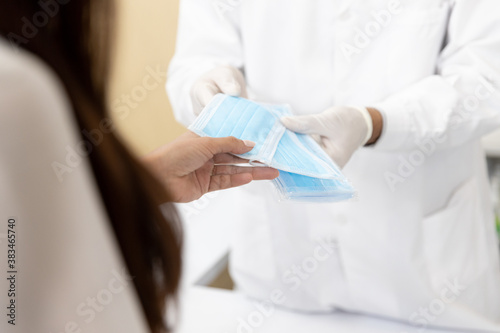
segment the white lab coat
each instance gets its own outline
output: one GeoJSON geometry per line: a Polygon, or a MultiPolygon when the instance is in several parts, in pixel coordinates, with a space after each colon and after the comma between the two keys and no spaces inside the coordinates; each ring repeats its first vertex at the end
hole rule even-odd
{"type": "Polygon", "coordinates": [[[219,214],[206,219],[228,218],[234,220],[236,232],[231,257],[231,271],[238,288],[252,297],[270,301],[273,290],[280,290],[286,298],[282,306],[305,311],[328,311],[339,309],[395,318],[417,327],[438,326],[500,330],[500,283],[499,250],[489,198],[485,159],[478,138],[500,125],[500,3],[495,0],[422,0],[418,1],[356,0],[253,0],[231,1],[181,0],[177,52],[170,66],[167,88],[177,119],[186,125],[194,121],[188,92],[197,78],[209,69],[226,64],[243,69],[252,99],[269,103],[289,103],[296,114],[316,114],[334,105],[376,106],[384,115],[384,132],[376,145],[356,152],[343,171],[358,191],[358,198],[349,202],[330,204],[306,204],[278,203],[267,182],[254,184],[238,191],[239,204],[226,208],[222,202],[219,214]]]}
{"type": "Polygon", "coordinates": [[[133,283],[130,279],[108,220],[97,186],[87,159],[76,153],[81,141],[66,93],[61,83],[52,71],[36,57],[21,50],[16,51],[8,41],[0,38],[0,272],[0,295],[1,309],[0,332],[38,332],[42,333],[71,332],[99,333],[104,332],[149,332],[133,283]],[[52,163],[66,166],[66,171],[59,180],[52,163]],[[12,317],[8,317],[10,301],[14,301],[12,317]],[[8,225],[9,217],[16,220],[12,229],[8,225]],[[7,261],[7,255],[11,255],[12,262],[7,261]],[[13,274],[14,280],[7,280],[13,274]]]}

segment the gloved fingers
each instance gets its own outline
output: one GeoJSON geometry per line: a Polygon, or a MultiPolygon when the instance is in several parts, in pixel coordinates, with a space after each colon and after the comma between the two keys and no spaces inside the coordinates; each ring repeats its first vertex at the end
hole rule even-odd
{"type": "Polygon", "coordinates": [[[282,117],[281,121],[283,125],[292,131],[304,134],[312,134],[327,135],[324,127],[317,115],[305,115],[303,116],[292,116],[282,117]]]}
{"type": "Polygon", "coordinates": [[[328,120],[336,119],[335,122],[342,124],[345,126],[350,128],[351,132],[358,133],[360,137],[359,141],[361,146],[365,145],[371,137],[373,133],[373,122],[370,113],[366,107],[348,106],[335,106],[326,111],[324,115],[328,114],[328,120]]]}
{"type": "Polygon", "coordinates": [[[208,82],[203,85],[200,86],[198,94],[198,98],[201,105],[204,107],[208,104],[209,104],[215,95],[221,92],[219,88],[212,82],[208,82]]]}
{"type": "Polygon", "coordinates": [[[246,86],[246,83],[242,83],[244,84],[240,85],[241,89],[240,96],[239,94],[240,97],[248,99],[248,94],[246,86]]]}
{"type": "Polygon", "coordinates": [[[221,92],[228,95],[237,97],[241,95],[242,90],[240,84],[234,79],[228,79],[230,80],[225,79],[225,80],[219,82],[215,81],[218,87],[221,92]]]}
{"type": "Polygon", "coordinates": [[[233,67],[226,67],[220,69],[219,75],[214,77],[214,81],[222,93],[232,96],[238,97],[242,97],[246,98],[247,96],[245,80],[241,72],[237,69],[233,67]]]}
{"type": "Polygon", "coordinates": [[[194,85],[191,91],[191,96],[193,107],[193,111],[195,115],[199,115],[203,109],[212,99],[216,94],[221,93],[233,96],[239,96],[247,98],[247,93],[245,80],[241,71],[236,68],[229,66],[221,66],[210,71],[203,75],[194,85]]]}
{"type": "Polygon", "coordinates": [[[235,78],[238,83],[240,88],[240,92],[239,96],[244,98],[248,98],[248,95],[246,86],[246,82],[245,78],[243,74],[240,70],[236,68],[232,68],[235,73],[235,78]]]}
{"type": "Polygon", "coordinates": [[[323,137],[321,135],[317,134],[312,134],[310,135],[321,147],[322,143],[322,139],[323,137]]]}
{"type": "Polygon", "coordinates": [[[343,168],[347,163],[350,158],[350,154],[348,157],[346,153],[346,152],[335,144],[329,139],[325,137],[322,137],[321,140],[320,145],[323,149],[337,165],[340,169],[344,169],[343,168]]]}
{"type": "Polygon", "coordinates": [[[197,117],[206,105],[212,100],[215,95],[221,92],[218,86],[214,82],[210,81],[204,81],[206,82],[201,82],[195,85],[192,92],[193,111],[197,117]]]}

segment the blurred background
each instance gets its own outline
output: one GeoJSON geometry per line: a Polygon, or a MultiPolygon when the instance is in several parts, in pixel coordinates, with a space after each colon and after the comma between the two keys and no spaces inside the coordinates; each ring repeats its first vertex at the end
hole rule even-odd
{"type": "Polygon", "coordinates": [[[165,90],[166,73],[168,64],[174,53],[179,0],[148,0],[147,5],[141,1],[131,0],[121,0],[116,2],[117,8],[117,41],[115,47],[115,57],[112,70],[112,84],[110,94],[111,110],[119,130],[136,153],[141,155],[149,152],[163,144],[169,142],[184,132],[185,128],[177,123],[173,117],[170,105],[165,90]],[[159,83],[158,74],[163,75],[159,83]]]}

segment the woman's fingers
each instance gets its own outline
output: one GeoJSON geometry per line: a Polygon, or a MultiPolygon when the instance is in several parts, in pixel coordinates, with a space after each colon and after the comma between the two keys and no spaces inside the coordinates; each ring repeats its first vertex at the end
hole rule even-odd
{"type": "MultiPolygon", "coordinates": [[[[223,164],[231,164],[248,163],[248,160],[237,157],[227,153],[221,153],[214,156],[214,165],[212,170],[212,174],[209,187],[209,192],[237,187],[247,184],[255,180],[272,180],[279,176],[279,171],[275,169],[267,167],[245,167],[234,165],[220,165],[223,164]]],[[[233,140],[242,141],[232,138],[225,138],[230,146],[235,144],[240,145],[233,140]]]]}
{"type": "Polygon", "coordinates": [[[251,173],[253,180],[271,180],[277,178],[279,175],[279,171],[275,169],[266,167],[253,167],[251,173]]]}
{"type": "Polygon", "coordinates": [[[212,138],[200,138],[209,150],[213,156],[220,154],[226,153],[237,154],[243,154],[248,152],[252,150],[255,145],[255,142],[243,140],[240,140],[234,137],[212,138]]]}
{"type": "Polygon", "coordinates": [[[178,137],[177,136],[176,141],[183,140],[192,139],[196,139],[200,137],[200,136],[191,131],[186,131],[178,137]]]}
{"type": "Polygon", "coordinates": [[[240,186],[245,185],[249,183],[253,180],[252,175],[248,173],[242,173],[244,174],[222,175],[215,175],[211,177],[211,179],[208,191],[210,192],[215,191],[227,189],[240,186]]]}
{"type": "Polygon", "coordinates": [[[231,165],[215,165],[212,171],[212,176],[225,175],[250,174],[253,180],[271,180],[279,176],[279,171],[275,169],[267,167],[243,167],[231,165]]]}
{"type": "Polygon", "coordinates": [[[272,180],[279,176],[279,171],[275,169],[267,167],[242,167],[226,165],[220,165],[213,168],[208,192],[242,186],[256,180],[272,180]]]}
{"type": "Polygon", "coordinates": [[[213,157],[215,158],[213,159],[215,164],[240,164],[249,163],[249,160],[238,157],[230,154],[225,153],[223,154],[219,154],[213,157]]]}

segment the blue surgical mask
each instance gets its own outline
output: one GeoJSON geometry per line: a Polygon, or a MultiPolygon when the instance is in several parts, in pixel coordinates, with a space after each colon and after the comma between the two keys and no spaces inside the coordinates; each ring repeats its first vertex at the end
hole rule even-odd
{"type": "Polygon", "coordinates": [[[273,183],[276,187],[281,198],[285,200],[290,200],[312,202],[329,202],[346,200],[354,197],[354,191],[352,186],[347,180],[327,179],[308,177],[303,175],[290,173],[281,170],[279,177],[273,180],[273,183]]]}
{"type": "Polygon", "coordinates": [[[189,129],[200,136],[217,137],[233,136],[240,139],[253,141],[257,144],[251,152],[237,156],[253,161],[256,161],[280,170],[280,176],[273,181],[281,197],[288,200],[313,201],[338,201],[353,198],[354,190],[337,166],[310,136],[296,133],[285,128],[280,121],[281,117],[291,115],[289,107],[283,106],[263,105],[241,98],[218,94],[213,99],[205,108],[189,129]]]}

